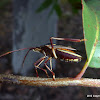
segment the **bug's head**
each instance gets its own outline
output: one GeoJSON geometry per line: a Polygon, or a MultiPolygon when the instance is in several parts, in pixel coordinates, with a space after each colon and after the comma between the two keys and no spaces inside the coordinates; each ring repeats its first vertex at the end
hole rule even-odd
{"type": "Polygon", "coordinates": [[[40,47],[37,47],[32,49],[34,52],[41,52],[41,48],[40,47]]]}

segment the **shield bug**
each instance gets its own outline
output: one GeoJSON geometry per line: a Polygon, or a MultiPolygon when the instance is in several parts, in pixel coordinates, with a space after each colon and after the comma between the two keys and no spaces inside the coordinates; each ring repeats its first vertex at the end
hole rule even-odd
{"type": "Polygon", "coordinates": [[[17,51],[26,50],[24,49],[29,49],[26,54],[22,63],[22,67],[28,54],[32,49],[34,52],[38,52],[43,54],[44,56],[42,57],[34,63],[35,68],[37,76],[39,76],[38,73],[37,68],[38,68],[44,71],[48,77],[48,75],[47,70],[40,67],[41,64],[44,60],[44,64],[47,69],[51,72],[53,76],[53,80],[55,80],[55,74],[52,69],[52,58],[53,58],[65,61],[77,62],[81,61],[82,57],[81,55],[77,54],[76,54],[75,50],[77,50],[73,48],[60,45],[53,44],[53,39],[57,40],[61,40],[74,42],[78,42],[85,41],[85,39],[77,39],[65,38],[61,38],[51,37],[50,40],[50,44],[43,45],[39,47],[37,47],[25,48],[12,51],[10,51],[1,55],[0,56],[1,57],[17,51]],[[47,64],[47,62],[50,61],[50,68],[47,64]]]}

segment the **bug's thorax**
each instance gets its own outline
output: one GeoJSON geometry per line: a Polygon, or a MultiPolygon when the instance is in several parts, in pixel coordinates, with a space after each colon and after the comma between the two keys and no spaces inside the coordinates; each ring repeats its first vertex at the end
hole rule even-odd
{"type": "Polygon", "coordinates": [[[53,58],[54,57],[52,51],[53,50],[46,45],[43,46],[41,46],[41,53],[43,53],[45,55],[53,58]]]}
{"type": "Polygon", "coordinates": [[[44,54],[46,56],[54,57],[53,56],[52,49],[51,49],[45,45],[39,47],[37,47],[33,49],[34,52],[38,52],[44,54]]]}

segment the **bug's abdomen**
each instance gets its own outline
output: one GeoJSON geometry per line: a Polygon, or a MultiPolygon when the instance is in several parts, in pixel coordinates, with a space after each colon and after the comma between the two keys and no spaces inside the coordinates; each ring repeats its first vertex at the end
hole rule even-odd
{"type": "Polygon", "coordinates": [[[76,62],[82,61],[81,60],[82,57],[74,52],[73,51],[69,51],[61,50],[57,49],[56,52],[56,56],[57,54],[58,59],[65,61],[69,61],[76,62]]]}

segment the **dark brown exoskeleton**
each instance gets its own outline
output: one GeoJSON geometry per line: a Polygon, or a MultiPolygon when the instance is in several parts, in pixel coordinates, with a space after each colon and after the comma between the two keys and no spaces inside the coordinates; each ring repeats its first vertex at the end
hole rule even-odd
{"type": "Polygon", "coordinates": [[[47,70],[43,69],[44,68],[39,67],[42,62],[44,61],[44,64],[47,69],[51,72],[53,76],[53,80],[55,80],[55,74],[52,69],[52,58],[53,58],[66,61],[77,62],[81,61],[82,56],[79,55],[75,53],[75,50],[77,50],[73,48],[60,45],[53,44],[53,39],[60,40],[70,41],[75,42],[80,42],[85,40],[83,39],[77,39],[63,38],[59,38],[51,37],[50,40],[50,46],[49,44],[38,47],[26,48],[16,50],[8,52],[0,56],[1,57],[10,53],[17,51],[26,50],[24,49],[29,49],[26,54],[23,61],[22,66],[23,66],[25,60],[27,55],[28,55],[29,51],[33,50],[35,52],[39,52],[43,54],[44,56],[35,62],[34,64],[37,75],[38,77],[38,73],[37,68],[38,68],[44,71],[48,77],[48,75],[47,70]],[[48,67],[47,62],[50,61],[50,67],[48,67]]]}

